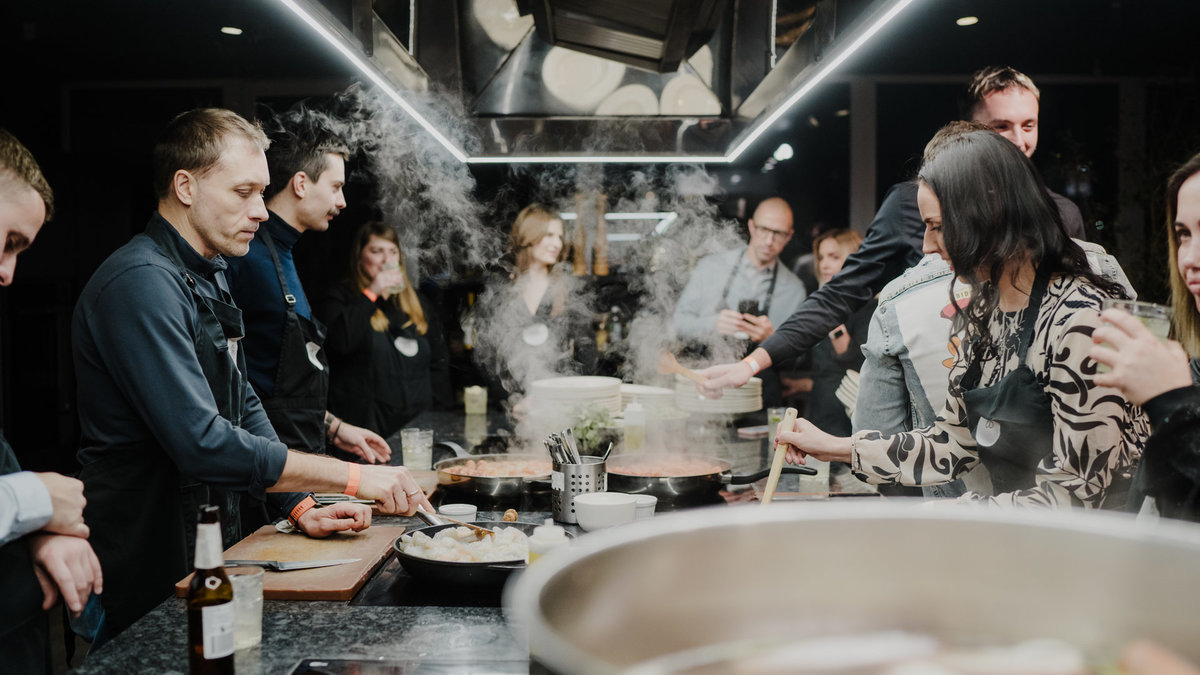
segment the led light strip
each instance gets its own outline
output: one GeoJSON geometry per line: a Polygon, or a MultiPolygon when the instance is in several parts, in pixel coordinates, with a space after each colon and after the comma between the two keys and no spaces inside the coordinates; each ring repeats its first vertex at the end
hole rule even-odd
{"type": "Polygon", "coordinates": [[[382,90],[427,131],[449,152],[461,162],[468,162],[468,156],[443,134],[400,95],[392,85],[370,65],[355,53],[355,49],[348,45],[344,39],[328,27],[323,22],[292,0],[279,0],[281,4],[288,8],[323,38],[378,87],[382,90]]]}
{"type": "Polygon", "coordinates": [[[730,152],[725,157],[725,162],[732,163],[774,123],[851,56],[888,23],[915,1],[913,0],[900,0],[878,18],[847,46],[838,52],[836,56],[824,62],[820,69],[815,73],[797,90],[790,95],[784,102],[765,118],[757,120],[750,134],[730,152]]]}
{"type": "Polygon", "coordinates": [[[522,156],[468,155],[443,134],[400,95],[396,88],[371,65],[362,59],[341,35],[326,25],[329,19],[320,19],[293,0],[278,0],[329,43],[374,84],[381,89],[460,162],[472,164],[598,164],[615,163],[638,164],[687,163],[710,164],[729,164],[734,162],[766,131],[880,30],[916,0],[899,0],[880,16],[848,45],[827,61],[797,90],[767,116],[756,121],[747,136],[731,151],[724,155],[680,156],[674,155],[606,155],[522,156]]]}

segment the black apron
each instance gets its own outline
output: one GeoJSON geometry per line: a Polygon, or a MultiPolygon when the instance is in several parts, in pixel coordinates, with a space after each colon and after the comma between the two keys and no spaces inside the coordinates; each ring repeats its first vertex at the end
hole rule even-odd
{"type": "MultiPolygon", "coordinates": [[[[43,594],[34,572],[32,557],[27,538],[23,537],[0,546],[0,618],[0,668],[12,673],[29,673],[48,672],[48,615],[42,608],[43,594]]],[[[21,471],[14,452],[4,437],[0,433],[0,476],[21,471]]]]}
{"type": "Polygon", "coordinates": [[[1018,353],[1019,366],[991,387],[977,388],[981,377],[983,355],[975,355],[961,381],[969,428],[976,442],[980,460],[990,473],[995,495],[1035,487],[1035,475],[1038,464],[1052,453],[1054,423],[1050,400],[1038,378],[1025,362],[1027,352],[1032,340],[1040,304],[1049,281],[1049,265],[1044,265],[1038,270],[1031,292],[1028,306],[1021,314],[1018,353]]]}
{"type": "Polygon", "coordinates": [[[279,439],[289,448],[319,454],[325,450],[324,418],[329,390],[328,363],[322,348],[326,337],[326,328],[314,318],[310,320],[295,312],[296,297],[291,293],[272,237],[267,233],[261,238],[272,258],[286,305],[286,314],[272,398],[260,397],[266,413],[279,439]]]}
{"type": "MultiPolygon", "coordinates": [[[[165,451],[152,439],[131,447],[111,449],[101,458],[84,466],[79,474],[85,485],[85,519],[91,529],[90,541],[103,567],[105,592],[100,596],[105,611],[104,632],[112,636],[120,632],[172,594],[174,584],[192,570],[198,509],[203,503],[219,506],[224,547],[241,539],[238,493],[207,485],[180,473],[165,451]]],[[[191,272],[185,268],[163,221],[145,231],[177,267],[198,306],[200,326],[194,342],[195,352],[221,415],[237,427],[242,421],[246,387],[244,355],[233,345],[244,336],[242,317],[225,288],[218,284],[222,300],[207,298],[198,291],[191,272]]]]}

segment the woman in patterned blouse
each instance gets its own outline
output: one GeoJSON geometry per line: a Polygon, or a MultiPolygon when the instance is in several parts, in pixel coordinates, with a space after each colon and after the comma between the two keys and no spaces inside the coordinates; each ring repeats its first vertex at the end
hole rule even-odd
{"type": "Polygon", "coordinates": [[[1123,296],[1121,288],[1091,272],[1083,250],[1066,235],[1057,210],[1032,164],[1013,144],[992,131],[949,132],[927,156],[918,178],[918,203],[926,228],[924,252],[940,254],[972,289],[971,302],[955,316],[955,332],[966,330],[964,347],[950,372],[949,395],[941,414],[931,428],[893,435],[864,430],[848,438],[830,436],[803,419],[777,437],[789,444],[788,461],[802,463],[805,456],[850,463],[856,475],[869,482],[923,486],[948,482],[982,461],[992,474],[993,494],[966,493],[962,499],[987,499],[998,504],[1101,507],[1115,484],[1128,475],[1149,432],[1144,415],[1115,390],[1094,383],[1096,364],[1089,356],[1102,298],[1123,296]],[[1000,411],[980,407],[979,391],[1007,403],[1000,411]],[[1006,398],[995,393],[1022,379],[1025,385],[1006,398]],[[1003,418],[1015,406],[1026,415],[1003,418]],[[1022,315],[1033,317],[1030,325],[1022,326],[1022,315]],[[1022,345],[1028,349],[1022,365],[1022,345]],[[994,422],[978,413],[984,409],[994,422]],[[1041,301],[1031,307],[1031,296],[1041,301]]]}

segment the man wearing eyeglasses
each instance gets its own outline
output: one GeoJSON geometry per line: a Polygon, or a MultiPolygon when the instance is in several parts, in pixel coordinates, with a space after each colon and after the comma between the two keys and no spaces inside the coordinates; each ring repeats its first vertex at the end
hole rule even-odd
{"type": "MultiPolygon", "coordinates": [[[[747,246],[708,256],[698,262],[683,291],[676,307],[673,320],[677,338],[706,346],[716,356],[721,342],[725,342],[734,350],[744,353],[772,335],[776,327],[797,309],[806,296],[804,284],[784,265],[779,264],[778,257],[793,234],[793,213],[785,200],[774,196],[760,203],[748,223],[749,242],[747,246]]],[[[766,406],[778,405],[782,399],[777,375],[772,371],[763,375],[763,395],[766,406]]]]}

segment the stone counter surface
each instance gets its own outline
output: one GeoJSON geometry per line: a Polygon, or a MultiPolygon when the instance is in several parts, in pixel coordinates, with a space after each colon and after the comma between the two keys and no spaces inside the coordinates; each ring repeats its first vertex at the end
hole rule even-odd
{"type": "MultiPolygon", "coordinates": [[[[416,607],[352,606],[345,602],[267,600],[263,608],[263,640],[260,646],[236,652],[236,667],[238,674],[289,674],[302,659],[373,659],[391,661],[434,661],[451,666],[445,672],[454,672],[453,663],[478,666],[491,662],[528,662],[528,650],[510,632],[500,608],[472,607],[416,607]]],[[[87,674],[114,673],[188,673],[186,601],[171,597],[85,661],[74,673],[87,674]]],[[[376,524],[406,525],[410,530],[425,526],[417,519],[377,516],[376,524]]],[[[549,514],[532,512],[521,519],[537,523],[549,514]]],[[[479,520],[499,519],[500,513],[480,512],[479,520]]]]}

